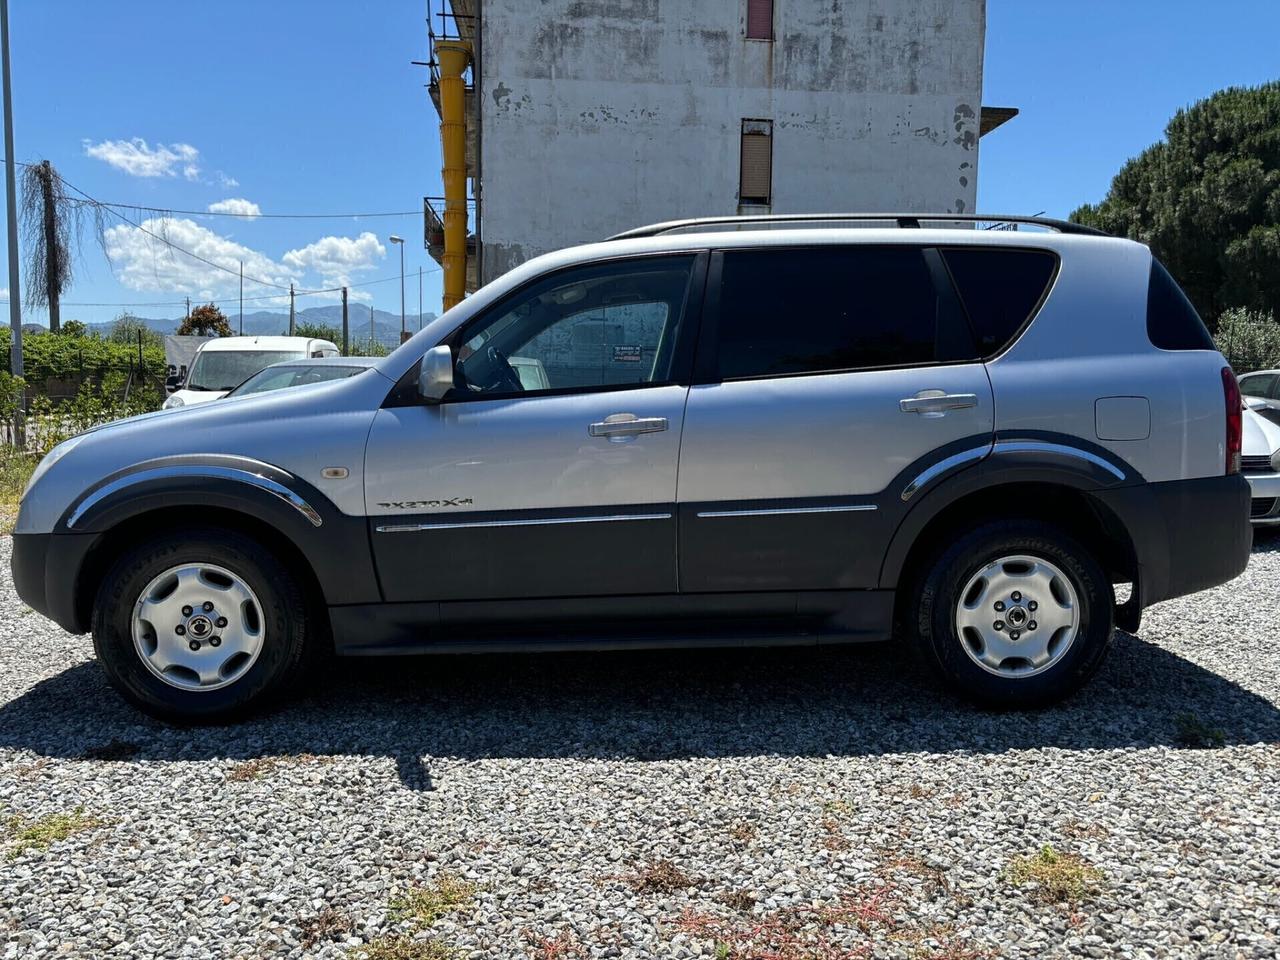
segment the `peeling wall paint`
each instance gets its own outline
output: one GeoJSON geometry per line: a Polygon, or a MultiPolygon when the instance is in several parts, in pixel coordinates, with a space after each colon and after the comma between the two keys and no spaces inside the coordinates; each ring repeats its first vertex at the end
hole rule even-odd
{"type": "Polygon", "coordinates": [[[688,216],[731,214],[738,210],[739,138],[743,118],[773,120],[773,213],[842,210],[971,211],[975,204],[985,0],[780,0],[775,5],[775,43],[745,40],[745,0],[484,0],[480,10],[482,36],[481,117],[484,272],[486,281],[540,252],[598,239],[643,223],[688,216]]]}

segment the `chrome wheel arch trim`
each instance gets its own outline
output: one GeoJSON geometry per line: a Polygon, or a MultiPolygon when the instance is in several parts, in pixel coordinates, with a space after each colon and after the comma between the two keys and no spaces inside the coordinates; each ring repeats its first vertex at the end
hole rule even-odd
{"type": "Polygon", "coordinates": [[[1130,479],[1128,473],[1109,460],[1087,450],[1066,444],[1044,440],[1026,439],[998,439],[986,444],[958,452],[929,466],[904,487],[900,496],[903,502],[907,502],[923,488],[947,473],[997,454],[1051,454],[1090,464],[1103,470],[1120,482],[1130,479]]]}
{"type": "Polygon", "coordinates": [[[288,480],[294,479],[293,475],[270,464],[250,458],[223,454],[195,455],[189,454],[163,458],[138,464],[90,491],[76,504],[66,520],[66,527],[71,530],[96,506],[109,497],[139,483],[155,480],[195,477],[227,480],[247,484],[270,494],[295,509],[315,527],[322,527],[323,519],[313,506],[296,492],[269,474],[288,480]]]}

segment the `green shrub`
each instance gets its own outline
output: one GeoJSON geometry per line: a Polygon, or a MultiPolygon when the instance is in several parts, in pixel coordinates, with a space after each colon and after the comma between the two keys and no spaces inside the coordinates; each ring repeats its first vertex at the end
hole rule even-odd
{"type": "MultiPolygon", "coordinates": [[[[84,373],[95,375],[108,370],[125,370],[138,366],[138,350],[136,341],[122,342],[90,336],[86,337],[65,334],[39,333],[23,337],[23,355],[25,378],[34,388],[40,382],[50,379],[72,379],[84,373]]],[[[162,339],[160,344],[144,342],[142,353],[144,371],[148,377],[163,379],[166,367],[162,339]]],[[[11,332],[5,329],[0,335],[0,356],[5,371],[10,368],[11,332]]]]}
{"type": "Polygon", "coordinates": [[[1238,374],[1254,370],[1280,367],[1280,324],[1270,315],[1238,308],[1225,311],[1220,319],[1215,339],[1217,346],[1238,374]]]}

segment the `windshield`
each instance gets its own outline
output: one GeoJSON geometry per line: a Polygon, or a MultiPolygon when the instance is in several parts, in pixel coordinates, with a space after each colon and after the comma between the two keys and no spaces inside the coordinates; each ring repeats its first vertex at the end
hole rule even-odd
{"type": "Polygon", "coordinates": [[[196,358],[190,371],[185,385],[186,389],[217,391],[230,390],[267,366],[282,361],[302,359],[305,355],[302,351],[270,351],[254,350],[236,351],[224,350],[218,351],[202,350],[196,358]]]}
{"type": "Polygon", "coordinates": [[[252,376],[230,392],[229,396],[240,396],[271,391],[284,388],[347,378],[368,368],[368,367],[349,365],[297,364],[295,365],[280,365],[267,368],[252,376]]]}

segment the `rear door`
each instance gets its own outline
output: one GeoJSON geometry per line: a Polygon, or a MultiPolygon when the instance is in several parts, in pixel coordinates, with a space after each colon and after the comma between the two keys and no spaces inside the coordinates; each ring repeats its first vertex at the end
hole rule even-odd
{"type": "Polygon", "coordinates": [[[992,389],[939,254],[918,246],[835,245],[809,248],[760,248],[725,251],[712,256],[695,380],[686,409],[678,488],[681,592],[853,589],[875,587],[887,542],[901,513],[903,488],[923,469],[953,453],[989,442],[993,428],[992,389]]]}

